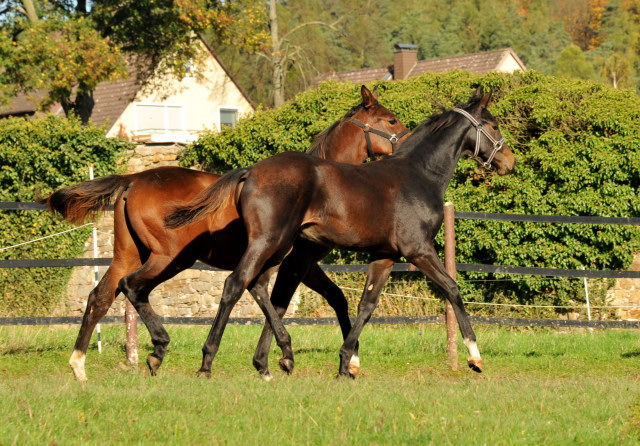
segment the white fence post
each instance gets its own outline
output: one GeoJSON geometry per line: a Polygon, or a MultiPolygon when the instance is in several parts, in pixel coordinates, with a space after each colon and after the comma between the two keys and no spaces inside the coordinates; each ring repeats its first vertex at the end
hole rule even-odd
{"type": "MultiPolygon", "coordinates": [[[[94,259],[98,257],[97,230],[96,225],[97,223],[94,219],[92,231],[93,237],[93,255],[94,259]]],[[[101,333],[101,326],[98,322],[96,329],[97,329],[98,347],[98,352],[102,354],[101,333]]],[[[96,264],[94,267],[94,286],[97,287],[99,282],[99,269],[96,264]]],[[[89,164],[89,174],[90,180],[94,180],[93,164],[89,164]]]]}

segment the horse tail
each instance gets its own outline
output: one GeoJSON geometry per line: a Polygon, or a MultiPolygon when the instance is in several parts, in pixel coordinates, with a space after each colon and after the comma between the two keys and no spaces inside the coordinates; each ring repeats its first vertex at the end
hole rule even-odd
{"type": "Polygon", "coordinates": [[[111,203],[124,192],[131,182],[130,176],[118,175],[111,175],[105,177],[87,181],[68,187],[60,189],[52,194],[47,198],[39,201],[46,204],[50,212],[54,214],[59,213],[66,221],[76,224],[82,224],[90,213],[106,210],[111,203]]]}
{"type": "Polygon", "coordinates": [[[214,183],[202,191],[187,204],[174,206],[171,212],[165,219],[165,226],[168,228],[175,228],[199,221],[225,205],[231,200],[235,200],[237,187],[249,171],[249,168],[240,168],[232,171],[224,175],[214,183]]]}

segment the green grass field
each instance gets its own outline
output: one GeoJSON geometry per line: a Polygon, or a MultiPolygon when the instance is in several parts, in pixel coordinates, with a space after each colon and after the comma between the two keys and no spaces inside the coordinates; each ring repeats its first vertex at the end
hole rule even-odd
{"type": "MultiPolygon", "coordinates": [[[[149,377],[143,359],[152,349],[145,329],[140,327],[140,370],[131,370],[124,364],[124,327],[103,325],[103,353],[99,355],[93,341],[87,356],[88,384],[76,383],[67,362],[78,328],[0,327],[0,445],[9,444],[318,444],[327,445],[404,444],[538,445],[595,444],[640,444],[640,332],[627,330],[567,331],[475,327],[486,371],[480,376],[466,369],[453,373],[446,365],[444,326],[366,326],[361,339],[361,374],[357,380],[335,379],[341,340],[338,327],[290,327],[296,355],[296,369],[291,377],[276,371],[279,354],[274,350],[270,358],[275,380],[262,382],[250,364],[260,327],[230,326],[226,331],[210,380],[194,378],[201,361],[201,348],[209,327],[168,327],[173,341],[158,377],[149,377]]],[[[466,351],[460,342],[460,363],[465,364],[466,351]]]]}

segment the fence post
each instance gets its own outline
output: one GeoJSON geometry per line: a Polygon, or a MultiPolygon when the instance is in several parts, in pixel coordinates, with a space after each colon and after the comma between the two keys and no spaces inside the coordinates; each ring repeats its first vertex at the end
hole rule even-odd
{"type": "Polygon", "coordinates": [[[126,356],[129,363],[137,367],[138,363],[137,334],[137,312],[129,300],[125,299],[126,302],[125,307],[126,340],[126,356]]]}
{"type": "MultiPolygon", "coordinates": [[[[94,259],[98,257],[97,231],[95,218],[92,226],[93,244],[93,253],[94,259]]],[[[101,355],[102,352],[101,333],[101,326],[99,322],[96,327],[97,333],[97,341],[98,351],[101,355]]],[[[97,287],[99,282],[99,269],[96,264],[94,267],[94,287],[97,287]]],[[[94,179],[93,164],[89,164],[89,179],[92,180],[94,179]]]]}
{"type": "MultiPolygon", "coordinates": [[[[446,202],[444,206],[444,220],[445,242],[445,267],[449,275],[455,280],[456,276],[455,245],[455,225],[454,206],[452,202],[446,202]]],[[[458,370],[457,333],[457,320],[451,304],[447,299],[445,317],[446,321],[447,343],[448,360],[451,367],[454,371],[458,370]]]]}

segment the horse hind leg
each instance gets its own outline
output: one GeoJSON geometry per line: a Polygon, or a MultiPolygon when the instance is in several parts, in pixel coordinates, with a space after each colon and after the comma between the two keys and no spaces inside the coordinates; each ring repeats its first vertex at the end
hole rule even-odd
{"type": "Polygon", "coordinates": [[[86,354],[93,331],[98,323],[104,316],[110,308],[118,293],[117,281],[118,279],[112,264],[109,268],[98,284],[91,292],[89,296],[79,332],[69,362],[75,377],[79,381],[87,381],[87,377],[85,369],[85,364],[86,354]]]}
{"type": "Polygon", "coordinates": [[[152,254],[141,268],[122,278],[119,283],[119,287],[133,305],[149,332],[155,349],[147,358],[147,364],[152,376],[156,375],[165,355],[170,340],[170,336],[162,324],[161,319],[151,306],[149,302],[149,294],[154,287],[183,270],[185,268],[171,268],[171,273],[166,273],[170,260],[161,258],[152,254]]]}
{"type": "MultiPolygon", "coordinates": [[[[260,374],[262,378],[269,382],[272,378],[268,366],[268,353],[274,333],[270,323],[266,320],[253,360],[253,365],[260,374]]],[[[268,283],[274,271],[269,271],[262,274],[249,289],[249,291],[258,305],[259,305],[264,314],[271,312],[271,308],[264,304],[269,299],[268,290],[268,283]]],[[[279,361],[279,365],[282,370],[288,374],[292,373],[294,366],[294,362],[293,357],[289,357],[283,356],[279,361]]],[[[281,320],[288,306],[280,307],[276,305],[271,301],[273,309],[277,318],[281,320]]],[[[286,346],[279,346],[285,350],[286,346]]]]}
{"type": "MultiPolygon", "coordinates": [[[[259,276],[268,273],[262,269],[268,260],[271,268],[277,266],[280,262],[273,260],[282,258],[286,250],[272,247],[264,249],[269,244],[255,243],[252,247],[251,243],[236,268],[226,279],[219,307],[215,318],[208,336],[202,349],[203,357],[201,368],[197,371],[197,376],[211,377],[211,365],[216,355],[225,329],[233,307],[241,297],[245,289],[260,282],[259,276]]],[[[283,358],[280,362],[282,367],[293,369],[293,352],[291,346],[291,338],[278,317],[269,299],[265,298],[257,301],[274,330],[277,341],[282,350],[283,358]]]]}

